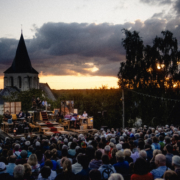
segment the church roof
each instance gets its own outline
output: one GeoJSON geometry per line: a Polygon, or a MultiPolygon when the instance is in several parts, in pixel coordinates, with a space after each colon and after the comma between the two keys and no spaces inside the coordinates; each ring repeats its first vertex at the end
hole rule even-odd
{"type": "Polygon", "coordinates": [[[56,99],[53,94],[51,90],[51,89],[47,83],[39,83],[40,90],[41,89],[42,89],[44,93],[45,91],[45,93],[50,100],[55,101],[56,99]]]}
{"type": "Polygon", "coordinates": [[[17,48],[15,57],[12,64],[10,68],[9,68],[3,73],[31,73],[38,74],[38,72],[32,67],[31,63],[27,50],[24,39],[22,33],[21,35],[18,46],[17,48]]]}

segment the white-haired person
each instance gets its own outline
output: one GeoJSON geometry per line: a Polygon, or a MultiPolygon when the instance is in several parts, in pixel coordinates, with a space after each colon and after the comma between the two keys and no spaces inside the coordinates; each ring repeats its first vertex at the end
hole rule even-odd
{"type": "Polygon", "coordinates": [[[108,155],[109,159],[113,158],[111,157],[111,153],[110,150],[111,152],[111,147],[108,145],[107,144],[104,148],[104,154],[107,155],[108,155]]]}
{"type": "Polygon", "coordinates": [[[123,176],[121,174],[117,173],[115,173],[111,174],[111,176],[107,179],[110,180],[124,180],[123,176]]]}
{"type": "Polygon", "coordinates": [[[125,162],[125,157],[123,152],[122,151],[118,151],[117,153],[116,151],[116,157],[117,163],[113,165],[116,170],[116,172],[124,175],[128,175],[130,170],[129,169],[129,164],[126,160],[125,162]]]}
{"type": "Polygon", "coordinates": [[[13,174],[13,180],[24,180],[25,169],[23,165],[17,165],[14,169],[14,174],[13,172],[14,176],[13,174]]]}
{"type": "Polygon", "coordinates": [[[180,156],[175,155],[175,156],[172,157],[172,166],[174,167],[174,171],[177,173],[179,180],[180,178],[180,156]]]}
{"type": "Polygon", "coordinates": [[[125,158],[125,162],[126,160],[129,164],[132,163],[133,163],[133,159],[129,156],[131,156],[131,150],[129,149],[125,149],[123,153],[124,153],[125,158]]]}

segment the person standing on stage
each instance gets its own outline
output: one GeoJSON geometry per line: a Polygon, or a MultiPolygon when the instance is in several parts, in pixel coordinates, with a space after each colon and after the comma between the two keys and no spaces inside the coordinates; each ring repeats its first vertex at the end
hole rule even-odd
{"type": "Polygon", "coordinates": [[[41,107],[42,103],[39,97],[37,97],[36,104],[38,107],[41,107]]]}

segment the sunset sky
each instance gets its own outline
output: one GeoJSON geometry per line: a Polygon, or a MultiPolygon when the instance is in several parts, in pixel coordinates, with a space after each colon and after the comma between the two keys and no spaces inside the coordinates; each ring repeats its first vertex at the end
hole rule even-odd
{"type": "Polygon", "coordinates": [[[145,44],[152,44],[152,39],[156,36],[161,36],[161,30],[171,30],[180,43],[180,0],[65,0],[32,0],[28,1],[22,0],[0,0],[0,22],[1,26],[0,31],[0,88],[3,88],[3,73],[11,64],[14,58],[21,32],[21,23],[22,25],[23,33],[28,52],[33,66],[40,74],[40,82],[47,82],[52,89],[88,89],[98,87],[105,85],[109,87],[117,87],[117,76],[121,61],[125,61],[125,52],[122,46],[122,38],[124,38],[122,31],[123,27],[130,30],[135,30],[139,32],[145,44]]]}

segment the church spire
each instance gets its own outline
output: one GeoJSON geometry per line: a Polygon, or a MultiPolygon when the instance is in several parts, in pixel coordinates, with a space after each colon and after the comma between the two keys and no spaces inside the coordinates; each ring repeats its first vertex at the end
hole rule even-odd
{"type": "Polygon", "coordinates": [[[33,73],[38,74],[38,72],[32,67],[31,63],[27,50],[24,39],[22,32],[21,31],[21,35],[18,45],[16,52],[16,54],[12,64],[10,68],[5,71],[4,73],[33,73]]]}

